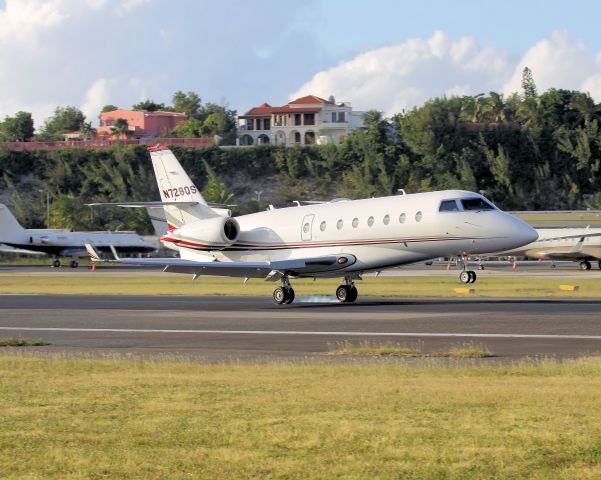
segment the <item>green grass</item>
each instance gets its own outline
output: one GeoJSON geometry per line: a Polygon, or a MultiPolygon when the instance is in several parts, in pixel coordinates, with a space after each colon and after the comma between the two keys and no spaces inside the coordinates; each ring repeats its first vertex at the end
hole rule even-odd
{"type": "Polygon", "coordinates": [[[134,479],[333,479],[601,479],[601,358],[581,359],[562,363],[546,361],[503,366],[443,367],[434,359],[406,368],[403,363],[370,365],[282,364],[254,365],[223,365],[115,360],[46,359],[0,355],[0,470],[2,478],[71,479],[129,478],[134,479]]]}
{"type": "Polygon", "coordinates": [[[328,344],[328,353],[332,355],[350,355],[388,357],[420,357],[427,358],[431,357],[438,358],[442,357],[453,358],[483,358],[493,356],[490,351],[485,345],[468,342],[449,348],[447,351],[437,351],[427,352],[423,351],[423,345],[419,343],[408,345],[390,342],[363,341],[358,344],[348,341],[341,341],[328,344]]]}
{"type": "MultiPolygon", "coordinates": [[[[146,295],[256,295],[269,296],[278,284],[252,278],[247,284],[243,284],[242,279],[218,277],[202,277],[193,282],[190,275],[149,272],[143,271],[127,272],[121,271],[111,272],[106,270],[94,272],[87,270],[66,273],[54,271],[50,267],[46,273],[26,273],[0,272],[0,293],[63,294],[123,294],[146,295]]],[[[479,298],[527,298],[531,297],[554,298],[601,298],[601,281],[593,278],[579,279],[516,277],[512,278],[491,278],[481,277],[474,286],[476,293],[468,296],[479,298]],[[576,292],[559,291],[559,284],[574,283],[580,286],[580,290],[576,292]]],[[[356,283],[361,296],[414,297],[463,297],[452,289],[461,286],[454,271],[447,276],[413,277],[368,277],[356,283]]],[[[333,295],[341,279],[305,280],[292,281],[297,296],[310,295],[333,295]]]]}
{"type": "Polygon", "coordinates": [[[3,338],[0,338],[0,347],[12,347],[35,346],[43,346],[50,345],[49,343],[44,341],[40,339],[29,340],[21,337],[7,337],[3,338]]]}

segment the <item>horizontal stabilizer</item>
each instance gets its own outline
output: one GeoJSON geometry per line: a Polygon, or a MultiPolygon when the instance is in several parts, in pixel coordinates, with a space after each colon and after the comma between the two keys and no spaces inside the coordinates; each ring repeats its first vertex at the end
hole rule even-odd
{"type": "Polygon", "coordinates": [[[115,206],[129,208],[147,208],[169,206],[176,206],[181,207],[190,206],[194,206],[199,204],[199,202],[195,201],[177,202],[179,201],[166,201],[168,202],[160,201],[150,201],[146,202],[113,202],[91,203],[84,204],[87,206],[115,206]]]}

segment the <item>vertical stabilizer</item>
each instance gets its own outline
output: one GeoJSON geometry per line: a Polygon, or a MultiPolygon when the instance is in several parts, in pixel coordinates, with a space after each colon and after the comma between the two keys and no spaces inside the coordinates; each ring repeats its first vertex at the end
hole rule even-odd
{"type": "Polygon", "coordinates": [[[0,243],[2,242],[9,241],[14,238],[18,236],[18,234],[24,232],[23,228],[18,222],[6,205],[0,203],[0,243]]]}
{"type": "Polygon", "coordinates": [[[168,205],[164,207],[168,229],[172,230],[197,220],[219,216],[213,209],[206,204],[200,193],[169,148],[165,146],[150,147],[149,150],[162,202],[171,202],[182,203],[182,206],[174,205],[168,205]],[[195,205],[189,204],[196,201],[195,205]]]}

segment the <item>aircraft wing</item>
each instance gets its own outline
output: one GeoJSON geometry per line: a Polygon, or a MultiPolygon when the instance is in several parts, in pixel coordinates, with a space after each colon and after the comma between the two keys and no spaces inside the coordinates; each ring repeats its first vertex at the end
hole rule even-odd
{"type": "Polygon", "coordinates": [[[580,239],[580,241],[582,241],[586,238],[593,237],[600,237],[601,233],[583,233],[579,234],[569,235],[549,237],[543,238],[539,238],[539,241],[558,240],[576,239],[580,239]]]}
{"type": "Polygon", "coordinates": [[[508,212],[536,228],[551,228],[574,227],[583,227],[587,226],[594,227],[601,227],[601,210],[571,210],[569,211],[518,211],[508,212]]]}
{"type": "MultiPolygon", "coordinates": [[[[206,275],[239,277],[258,278],[274,281],[281,279],[284,275],[299,276],[307,276],[322,275],[344,269],[356,263],[356,257],[350,254],[340,254],[317,257],[266,262],[243,262],[209,261],[205,262],[174,258],[121,259],[115,255],[115,259],[107,262],[127,265],[150,266],[162,266],[166,272],[191,274],[195,276],[206,275]]],[[[102,261],[99,256],[91,245],[85,244],[89,254],[93,261],[102,261]]]]}

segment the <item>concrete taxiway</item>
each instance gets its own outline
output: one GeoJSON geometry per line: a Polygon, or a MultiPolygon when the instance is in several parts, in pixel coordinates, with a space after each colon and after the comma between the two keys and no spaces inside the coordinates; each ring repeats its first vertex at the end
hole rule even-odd
{"type": "Polygon", "coordinates": [[[395,299],[361,299],[354,305],[339,304],[331,297],[301,297],[291,306],[277,307],[266,297],[178,297],[50,295],[1,295],[0,300],[0,337],[17,336],[46,339],[52,345],[34,350],[93,354],[117,353],[150,356],[161,354],[203,358],[210,361],[274,359],[325,358],[329,343],[341,341],[397,342],[403,344],[421,343],[425,351],[441,350],[468,341],[486,345],[495,355],[493,361],[513,360],[529,356],[567,357],[601,353],[601,300],[395,299]]]}

